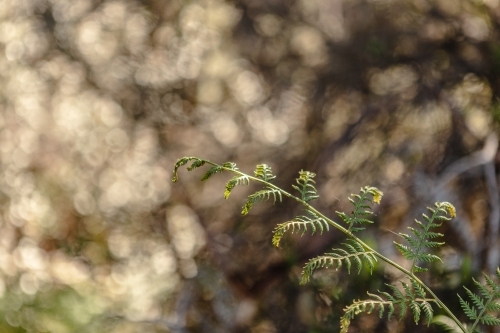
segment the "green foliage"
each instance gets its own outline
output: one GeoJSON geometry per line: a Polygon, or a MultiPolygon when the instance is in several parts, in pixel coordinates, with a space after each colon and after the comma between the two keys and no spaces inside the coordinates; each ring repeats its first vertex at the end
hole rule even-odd
{"type": "Polygon", "coordinates": [[[256,166],[256,170],[254,172],[255,176],[265,181],[270,181],[276,178],[272,173],[271,167],[266,164],[259,164],[256,166]]]}
{"type": "Polygon", "coordinates": [[[309,226],[310,227],[313,235],[319,228],[321,235],[326,228],[327,232],[329,229],[329,225],[327,221],[310,210],[306,209],[305,211],[312,217],[306,216],[298,216],[291,220],[277,225],[273,232],[272,242],[274,246],[279,247],[280,240],[287,231],[291,229],[291,233],[300,232],[303,236],[307,231],[309,226]]]}
{"type": "Polygon", "coordinates": [[[269,200],[272,196],[274,204],[278,198],[281,202],[282,200],[282,196],[280,191],[270,187],[267,187],[262,190],[256,192],[248,196],[247,200],[243,207],[243,209],[241,213],[243,215],[247,215],[252,207],[257,203],[269,200]]]}
{"type": "Polygon", "coordinates": [[[369,313],[378,308],[378,315],[382,319],[387,306],[388,312],[387,316],[389,321],[397,308],[399,312],[399,320],[403,319],[408,312],[411,312],[414,320],[417,325],[423,312],[427,320],[427,325],[429,325],[433,317],[433,309],[429,302],[434,302],[433,298],[426,298],[426,292],[418,282],[414,279],[410,278],[410,285],[404,282],[400,282],[403,290],[399,290],[396,286],[385,284],[392,291],[392,295],[387,292],[379,292],[382,296],[374,294],[368,293],[371,298],[367,300],[359,300],[355,301],[344,309],[344,315],[341,319],[341,333],[347,332],[351,321],[355,316],[361,313],[369,313]]]}
{"type": "Polygon", "coordinates": [[[267,164],[257,164],[253,177],[241,171],[231,161],[220,165],[194,157],[185,157],[178,160],[174,167],[172,181],[178,181],[177,170],[192,161],[187,170],[191,171],[207,164],[212,167],[202,176],[202,180],[208,179],[215,174],[225,171],[233,172],[234,176],[226,183],[224,195],[226,199],[237,185],[249,185],[251,181],[263,184],[263,188],[248,196],[241,213],[245,216],[256,203],[273,199],[274,203],[288,197],[303,205],[306,214],[298,216],[289,221],[277,225],[273,232],[272,242],[274,246],[279,247],[282,238],[286,232],[305,234],[309,229],[313,235],[318,229],[321,234],[332,226],[345,234],[347,238],[342,247],[335,247],[328,253],[309,260],[302,271],[301,284],[308,283],[316,269],[333,267],[340,268],[345,266],[349,273],[354,264],[359,274],[364,264],[372,271],[379,259],[404,274],[409,282],[400,282],[401,288],[388,284],[389,292],[368,293],[369,299],[355,301],[344,309],[344,314],[340,319],[341,332],[347,332],[351,321],[356,315],[377,310],[381,319],[386,312],[389,320],[396,311],[400,320],[410,313],[417,324],[424,315],[428,324],[435,323],[450,331],[466,333],[479,332],[477,325],[500,325],[500,319],[493,314],[500,312],[500,268],[496,272],[498,283],[493,281],[489,276],[484,275],[485,285],[473,280],[479,290],[479,294],[475,294],[465,287],[466,292],[472,303],[467,302],[459,295],[459,301],[466,316],[474,322],[468,329],[442,301],[414,274],[427,270],[416,263],[442,261],[439,257],[427,251],[444,244],[433,240],[443,235],[432,230],[438,227],[455,216],[455,209],[449,202],[436,203],[434,208],[427,208],[431,213],[430,217],[423,213],[423,223],[415,219],[417,228],[409,227],[411,234],[398,234],[407,241],[408,245],[393,242],[396,247],[406,259],[413,263],[409,271],[373,249],[354,234],[374,222],[366,217],[373,215],[371,205],[380,203],[383,193],[375,187],[365,187],[360,189],[360,194],[352,194],[349,200],[355,208],[350,215],[343,212],[336,213],[348,227],[344,228],[341,224],[330,219],[311,206],[309,202],[320,197],[315,187],[314,173],[301,170],[293,188],[300,193],[300,198],[270,183],[275,177],[267,164]],[[433,318],[433,309],[431,304],[436,304],[445,314],[433,318]]]}
{"type": "Polygon", "coordinates": [[[226,186],[224,194],[224,198],[227,199],[234,188],[238,185],[249,185],[250,180],[249,180],[248,176],[244,175],[237,175],[230,179],[226,184],[226,186]]]}
{"type": "Polygon", "coordinates": [[[413,261],[412,272],[421,272],[428,270],[415,264],[420,261],[427,262],[441,261],[440,257],[425,252],[427,248],[439,247],[445,243],[432,241],[428,240],[444,236],[440,233],[432,232],[431,229],[439,227],[442,225],[442,221],[448,221],[452,219],[446,216],[449,214],[452,218],[455,214],[453,206],[449,203],[445,202],[435,204],[436,209],[430,208],[426,208],[433,214],[429,218],[425,213],[422,218],[426,221],[426,225],[418,220],[414,220],[421,230],[410,227],[408,227],[414,235],[400,234],[408,243],[409,247],[396,242],[394,242],[397,248],[407,260],[413,261]],[[441,221],[441,223],[437,223],[434,221],[441,221]]]}
{"type": "Polygon", "coordinates": [[[319,198],[319,196],[315,187],[313,184],[316,182],[312,179],[317,175],[315,173],[301,170],[299,173],[299,178],[296,178],[296,181],[299,186],[295,185],[292,185],[293,188],[300,192],[302,200],[306,202],[319,198]]]}
{"type": "Polygon", "coordinates": [[[366,218],[366,216],[373,215],[370,204],[379,203],[384,193],[374,187],[367,186],[360,189],[360,194],[351,194],[351,197],[347,199],[352,203],[354,207],[354,211],[349,215],[343,212],[336,212],[343,221],[349,226],[348,229],[349,231],[354,232],[359,231],[365,229],[364,227],[353,227],[356,225],[371,224],[374,222],[366,218]]]}
{"type": "Polygon", "coordinates": [[[468,296],[472,301],[473,305],[466,301],[458,294],[460,304],[466,315],[470,320],[474,320],[474,323],[471,328],[471,332],[480,332],[475,328],[479,323],[491,326],[500,326],[500,318],[492,314],[500,312],[500,269],[497,267],[496,274],[498,281],[496,284],[488,275],[483,274],[485,281],[484,285],[473,279],[473,281],[479,290],[480,295],[474,293],[464,286],[464,288],[468,296]]]}
{"type": "Polygon", "coordinates": [[[191,171],[198,167],[205,165],[205,161],[195,157],[183,157],[176,162],[174,167],[173,174],[172,179],[171,177],[172,182],[177,182],[178,180],[178,169],[182,166],[186,165],[189,161],[194,160],[193,164],[189,167],[188,166],[188,171],[191,171]]]}
{"type": "MultiPolygon", "coordinates": [[[[221,173],[225,170],[229,170],[236,171],[238,170],[235,163],[231,162],[227,162],[222,165],[223,166],[215,165],[213,166],[202,176],[201,181],[203,181],[207,180],[217,173],[221,173]]],[[[188,172],[195,168],[188,168],[188,172]]],[[[207,161],[202,161],[205,162],[207,161]]]]}
{"type": "MultiPolygon", "coordinates": [[[[274,204],[278,199],[282,201],[281,191],[271,187],[267,187],[262,190],[258,191],[253,194],[249,195],[246,202],[243,206],[242,215],[247,215],[251,209],[256,203],[269,200],[272,195],[274,204]]],[[[258,164],[254,173],[256,177],[263,180],[264,182],[268,182],[274,179],[276,176],[273,175],[270,167],[266,164],[258,164]]],[[[239,176],[236,176],[229,181],[226,186],[226,191],[224,197],[227,199],[231,191],[235,186],[240,184],[244,184],[248,185],[249,179],[247,175],[243,175],[239,176]]]]}
{"type": "Polygon", "coordinates": [[[349,273],[352,266],[352,261],[356,266],[359,275],[362,268],[363,262],[367,264],[371,273],[377,261],[374,250],[366,250],[360,243],[353,239],[348,239],[346,243],[343,243],[346,249],[339,248],[333,249],[333,252],[325,254],[309,260],[302,272],[301,284],[307,283],[311,278],[315,270],[319,268],[329,268],[335,265],[340,269],[344,263],[345,264],[349,273]]]}

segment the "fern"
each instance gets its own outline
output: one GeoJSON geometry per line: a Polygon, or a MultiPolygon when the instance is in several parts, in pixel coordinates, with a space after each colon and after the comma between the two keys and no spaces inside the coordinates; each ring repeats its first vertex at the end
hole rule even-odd
{"type": "Polygon", "coordinates": [[[295,185],[292,185],[293,188],[300,192],[302,200],[306,202],[319,198],[319,196],[315,187],[313,184],[316,182],[312,179],[317,175],[315,173],[301,170],[299,173],[299,178],[296,178],[296,181],[299,186],[295,185]]]}
{"type": "Polygon", "coordinates": [[[291,229],[292,234],[293,233],[302,231],[302,236],[307,232],[309,226],[310,227],[313,235],[319,228],[321,235],[326,228],[327,232],[329,229],[329,225],[326,220],[320,217],[309,209],[306,209],[306,212],[312,217],[306,216],[300,216],[296,217],[290,221],[278,224],[274,230],[273,235],[272,242],[274,246],[279,247],[279,244],[284,234],[291,229]]]}
{"type": "MultiPolygon", "coordinates": [[[[238,169],[235,163],[231,162],[227,162],[220,166],[216,165],[213,166],[202,176],[201,181],[203,181],[207,180],[217,173],[220,173],[228,169],[233,171],[237,171],[238,169]]],[[[190,170],[188,167],[188,171],[192,171],[190,170]]]]}
{"type": "Polygon", "coordinates": [[[476,294],[469,290],[468,288],[464,287],[468,296],[472,301],[473,305],[464,300],[460,295],[458,295],[460,304],[464,312],[469,319],[474,321],[474,322],[471,328],[471,332],[479,332],[476,328],[479,323],[491,326],[500,326],[500,318],[492,314],[500,312],[500,269],[497,267],[496,274],[498,281],[496,284],[488,275],[483,274],[486,282],[484,285],[473,279],[474,284],[477,286],[481,295],[476,294]]]}
{"type": "Polygon", "coordinates": [[[302,204],[306,213],[291,220],[277,225],[273,232],[272,243],[278,247],[283,236],[287,232],[304,234],[309,231],[313,234],[318,231],[322,233],[332,226],[346,235],[347,239],[341,248],[334,248],[330,252],[309,260],[302,271],[301,284],[309,281],[317,269],[333,267],[339,268],[345,266],[350,274],[352,266],[356,268],[359,274],[364,264],[372,270],[379,259],[404,274],[410,283],[401,282],[401,290],[388,284],[389,292],[368,293],[369,299],[355,301],[344,309],[344,314],[340,320],[341,332],[347,332],[351,321],[356,315],[377,310],[380,318],[386,313],[389,320],[397,310],[400,321],[407,313],[411,313],[417,324],[424,315],[428,324],[432,322],[442,326],[449,331],[467,333],[479,332],[478,325],[500,326],[500,319],[497,315],[500,311],[500,267],[496,272],[497,281],[484,274],[485,284],[473,280],[479,291],[478,295],[465,287],[465,291],[470,301],[465,300],[459,296],[459,302],[465,314],[473,323],[469,329],[455,315],[415,274],[427,270],[417,265],[421,262],[432,262],[441,260],[438,256],[428,253],[429,249],[441,246],[443,243],[434,240],[443,235],[433,230],[455,216],[455,208],[448,202],[436,203],[434,208],[429,208],[430,217],[423,213],[424,224],[416,219],[417,228],[410,227],[411,234],[398,234],[406,240],[407,245],[394,242],[396,247],[406,259],[412,262],[411,270],[407,270],[395,262],[370,247],[354,234],[373,222],[368,217],[373,214],[371,205],[380,203],[383,193],[375,187],[363,187],[358,195],[351,195],[349,200],[355,208],[350,215],[342,212],[336,212],[348,228],[327,217],[310,205],[310,201],[319,198],[315,185],[314,173],[301,170],[293,188],[299,192],[301,196],[295,196],[271,183],[275,178],[270,167],[265,164],[257,165],[253,176],[241,172],[234,163],[228,162],[221,165],[195,157],[183,157],[175,163],[172,179],[173,183],[178,180],[178,169],[191,162],[187,169],[192,171],[206,165],[211,165],[201,178],[205,181],[214,175],[225,171],[233,173],[233,177],[225,184],[224,198],[228,198],[235,187],[256,182],[262,184],[264,188],[248,196],[242,210],[243,215],[247,215],[255,204],[264,201],[282,201],[284,195],[302,204]],[[432,303],[436,304],[445,314],[433,318],[432,303]]]}
{"type": "Polygon", "coordinates": [[[372,299],[364,300],[357,300],[345,308],[343,317],[341,319],[341,333],[347,332],[351,321],[355,316],[361,313],[370,313],[377,308],[379,317],[382,318],[387,308],[387,316],[389,321],[397,309],[399,312],[399,320],[403,319],[407,312],[411,312],[416,325],[420,320],[423,313],[429,326],[433,318],[433,310],[430,302],[436,301],[432,298],[427,298],[424,290],[418,282],[414,279],[410,278],[410,285],[401,281],[402,291],[390,284],[385,284],[392,290],[392,295],[387,292],[378,292],[382,295],[367,293],[372,299]]]}
{"type": "Polygon", "coordinates": [[[271,167],[266,164],[259,164],[256,166],[256,170],[254,172],[255,176],[265,181],[270,181],[276,178],[272,173],[271,167]]]}
{"type": "Polygon", "coordinates": [[[351,194],[351,197],[347,199],[353,204],[354,210],[351,215],[341,212],[336,212],[339,216],[348,226],[348,230],[352,232],[360,231],[366,228],[363,227],[353,227],[356,225],[371,224],[374,222],[366,218],[366,216],[373,215],[371,208],[370,204],[376,203],[379,204],[381,199],[384,193],[374,187],[367,186],[360,189],[360,194],[351,194]]]}
{"type": "Polygon", "coordinates": [[[281,202],[282,200],[282,196],[280,191],[270,187],[267,187],[262,190],[258,191],[253,194],[249,195],[246,202],[243,207],[241,214],[243,215],[247,215],[252,207],[257,203],[269,200],[272,196],[273,198],[274,204],[278,198],[281,202]]]}
{"type": "Polygon", "coordinates": [[[224,171],[224,169],[220,166],[213,166],[201,177],[201,181],[203,181],[207,180],[217,173],[220,173],[224,171]]]}
{"type": "Polygon", "coordinates": [[[224,198],[228,200],[229,196],[234,188],[238,185],[249,185],[250,180],[248,176],[246,175],[237,175],[230,179],[226,184],[224,195],[224,198]]]}
{"type": "Polygon", "coordinates": [[[410,227],[408,227],[414,235],[400,234],[408,243],[409,247],[396,242],[394,242],[397,248],[407,260],[413,261],[411,272],[423,272],[428,270],[415,264],[420,261],[427,262],[442,261],[438,256],[431,254],[425,252],[427,248],[439,247],[445,243],[432,241],[428,240],[444,236],[440,233],[432,232],[430,229],[440,227],[443,223],[436,223],[436,221],[448,221],[452,219],[446,215],[454,217],[455,213],[454,207],[450,204],[446,202],[441,203],[436,203],[434,209],[428,207],[428,209],[432,214],[430,218],[425,214],[423,214],[423,219],[428,223],[424,224],[418,220],[414,220],[421,230],[410,227]]]}
{"type": "Polygon", "coordinates": [[[184,157],[180,159],[175,163],[175,164],[173,172],[173,175],[171,179],[174,183],[178,181],[178,170],[181,166],[186,165],[189,161],[194,160],[193,164],[189,167],[188,166],[188,171],[191,171],[198,167],[204,166],[205,162],[205,161],[196,157],[184,157]]]}
{"type": "Polygon", "coordinates": [[[345,264],[349,274],[352,266],[352,261],[357,266],[358,275],[361,271],[363,262],[367,264],[371,273],[377,260],[374,250],[367,250],[357,241],[353,239],[349,239],[347,243],[343,243],[346,249],[339,248],[333,249],[333,252],[325,254],[309,260],[303,269],[302,273],[301,284],[307,283],[311,278],[315,270],[319,268],[329,268],[337,264],[337,269],[341,267],[345,264]]]}

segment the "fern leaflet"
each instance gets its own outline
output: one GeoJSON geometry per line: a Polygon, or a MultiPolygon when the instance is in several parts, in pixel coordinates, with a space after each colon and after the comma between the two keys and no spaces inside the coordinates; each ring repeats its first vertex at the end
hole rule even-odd
{"type": "Polygon", "coordinates": [[[500,310],[500,268],[497,268],[496,275],[499,282],[495,283],[488,275],[483,274],[486,282],[484,285],[474,279],[472,280],[479,290],[481,296],[472,292],[468,288],[464,287],[468,296],[472,300],[473,306],[458,295],[460,304],[465,314],[470,320],[474,320],[474,324],[472,326],[471,331],[477,331],[476,327],[479,323],[492,326],[500,326],[500,318],[493,315],[493,313],[498,313],[500,310]]]}
{"type": "Polygon", "coordinates": [[[195,161],[187,168],[189,172],[190,171],[194,170],[195,168],[200,167],[204,165],[206,161],[203,160],[196,157],[185,157],[178,159],[174,167],[172,178],[171,177],[172,182],[177,182],[178,180],[178,170],[181,166],[185,165],[190,161],[195,161]]]}
{"type": "Polygon", "coordinates": [[[354,205],[354,211],[349,215],[343,212],[336,212],[341,219],[349,226],[348,229],[349,231],[354,232],[359,231],[364,229],[364,227],[355,227],[355,225],[360,225],[373,223],[372,221],[366,218],[366,216],[374,214],[372,213],[370,204],[376,203],[378,204],[383,196],[383,192],[374,187],[367,186],[360,189],[360,195],[355,194],[351,194],[349,201],[354,205]]]}
{"type": "Polygon", "coordinates": [[[368,293],[371,299],[365,300],[359,300],[355,301],[344,309],[344,314],[341,320],[341,333],[347,333],[351,320],[357,315],[361,313],[370,313],[378,307],[379,318],[382,318],[387,308],[388,313],[387,315],[389,321],[397,308],[399,311],[399,321],[403,318],[409,310],[412,312],[414,321],[418,324],[423,313],[427,320],[428,326],[433,317],[433,310],[430,302],[434,302],[434,299],[428,299],[424,290],[416,280],[410,278],[410,285],[401,281],[402,291],[393,285],[385,284],[392,290],[392,295],[387,292],[379,292],[382,296],[368,293]]]}
{"type": "Polygon", "coordinates": [[[407,260],[413,261],[411,272],[423,272],[428,270],[415,264],[420,261],[427,262],[442,261],[439,257],[425,252],[427,248],[437,247],[445,244],[441,242],[430,241],[429,239],[433,239],[444,235],[440,233],[432,232],[431,229],[439,227],[442,225],[442,221],[449,221],[455,214],[454,208],[450,203],[444,202],[435,204],[435,209],[428,207],[428,209],[432,214],[430,218],[425,214],[423,214],[423,218],[427,223],[425,224],[417,220],[415,220],[420,229],[409,227],[413,235],[398,233],[408,242],[408,246],[395,242],[394,243],[399,251],[400,251],[407,260]],[[436,221],[441,221],[441,223],[437,223],[436,221]]]}
{"type": "Polygon", "coordinates": [[[301,170],[299,173],[299,178],[296,178],[296,181],[299,186],[295,185],[292,185],[293,188],[300,192],[302,200],[306,202],[319,198],[319,196],[315,187],[313,184],[316,182],[312,179],[317,175],[315,173],[301,170]]]}
{"type": "Polygon", "coordinates": [[[220,165],[215,165],[213,166],[202,176],[201,181],[204,181],[210,178],[217,173],[221,173],[222,172],[226,169],[235,170],[233,171],[238,171],[238,167],[237,169],[235,162],[227,162],[219,166],[220,165]]]}
{"type": "Polygon", "coordinates": [[[223,172],[224,170],[221,166],[215,165],[217,166],[213,166],[201,177],[201,181],[203,181],[207,180],[217,173],[223,172]]]}
{"type": "Polygon", "coordinates": [[[352,266],[352,261],[355,264],[359,274],[362,268],[363,262],[367,264],[371,272],[377,260],[374,251],[366,251],[360,243],[353,239],[349,239],[346,243],[342,243],[347,249],[333,249],[333,253],[326,253],[323,255],[309,260],[303,269],[302,273],[301,284],[307,283],[311,278],[315,270],[319,268],[330,268],[336,264],[338,269],[344,264],[345,264],[349,273],[352,266]]]}
{"type": "Polygon", "coordinates": [[[321,235],[326,228],[327,232],[329,229],[329,225],[327,221],[308,209],[305,210],[312,217],[306,216],[298,216],[291,220],[277,225],[273,232],[272,242],[274,246],[279,247],[280,240],[287,231],[291,229],[292,234],[293,233],[302,231],[303,236],[307,231],[310,225],[313,235],[319,228],[321,235]]]}
{"type": "Polygon", "coordinates": [[[281,200],[282,202],[282,196],[280,191],[276,189],[269,187],[267,187],[262,190],[256,192],[248,196],[241,213],[243,215],[247,215],[252,207],[257,203],[269,200],[272,196],[275,203],[279,197],[280,202],[281,200]]]}
{"type": "Polygon", "coordinates": [[[272,172],[271,167],[266,164],[258,164],[254,173],[256,177],[261,179],[265,181],[270,181],[276,178],[276,177],[272,172]]]}
{"type": "Polygon", "coordinates": [[[226,162],[222,164],[223,167],[234,171],[238,171],[239,170],[236,164],[237,163],[231,162],[226,162]]]}
{"type": "Polygon", "coordinates": [[[226,184],[224,195],[224,198],[227,199],[231,193],[234,188],[238,185],[249,185],[250,180],[248,176],[246,175],[237,175],[230,179],[226,184]]]}

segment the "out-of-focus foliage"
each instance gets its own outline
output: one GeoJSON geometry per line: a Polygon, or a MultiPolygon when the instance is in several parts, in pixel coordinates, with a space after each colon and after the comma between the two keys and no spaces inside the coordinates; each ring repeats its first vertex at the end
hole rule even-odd
{"type": "MultiPolygon", "coordinates": [[[[200,156],[218,161],[233,160],[244,170],[262,162],[269,165],[280,175],[277,184],[290,184],[300,169],[316,172],[317,189],[322,197],[314,203],[332,213],[348,209],[340,199],[367,183],[382,188],[388,198],[377,214],[383,228],[378,235],[366,235],[384,251],[394,236],[384,230],[402,230],[429,201],[451,200],[459,209],[442,254],[448,260],[433,269],[444,277],[443,293],[461,284],[462,276],[499,265],[498,219],[500,208],[495,178],[497,140],[494,134],[500,121],[499,91],[500,51],[498,36],[500,9],[498,0],[407,0],[403,1],[333,0],[240,0],[142,0],[0,0],[0,268],[1,332],[77,332],[194,331],[304,332],[334,330],[345,300],[359,296],[346,288],[343,274],[320,273],[312,286],[298,287],[300,267],[306,259],[323,252],[338,235],[334,233],[285,241],[282,252],[272,248],[271,239],[273,226],[295,216],[293,206],[258,206],[243,220],[237,199],[249,194],[239,186],[225,204],[215,184],[207,188],[187,175],[172,189],[169,170],[180,156],[200,156]]],[[[351,331],[404,331],[404,325],[365,317],[351,331]]],[[[354,279],[360,286],[370,283],[363,274],[354,279]]],[[[217,178],[223,188],[228,179],[217,178]]],[[[392,279],[391,272],[378,272],[392,279]]]]}

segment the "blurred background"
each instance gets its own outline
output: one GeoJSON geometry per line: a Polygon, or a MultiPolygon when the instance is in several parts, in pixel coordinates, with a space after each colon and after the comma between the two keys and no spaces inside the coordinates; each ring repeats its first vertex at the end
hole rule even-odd
{"type": "MultiPolygon", "coordinates": [[[[271,247],[272,228],[302,212],[293,202],[259,204],[246,218],[239,215],[246,196],[257,189],[253,186],[236,188],[228,201],[223,200],[224,185],[230,175],[217,175],[205,183],[198,181],[204,171],[180,172],[180,182],[170,183],[174,162],[182,156],[197,156],[217,162],[235,161],[241,170],[251,173],[257,163],[268,163],[278,176],[274,183],[289,191],[299,169],[316,172],[320,199],[314,205],[334,219],[336,210],[351,211],[347,196],[365,185],[378,186],[385,194],[381,205],[376,207],[376,225],[361,237],[401,265],[407,265],[391,245],[397,232],[402,232],[436,200],[449,201],[457,207],[458,217],[442,227],[447,245],[438,252],[445,260],[422,278],[460,314],[456,294],[482,271],[493,272],[500,262],[497,135],[500,122],[500,0],[114,0],[1,0],[0,11],[0,332],[240,332],[263,333],[288,332],[338,332],[342,309],[355,298],[362,298],[398,278],[397,273],[380,266],[370,278],[369,271],[349,275],[343,270],[319,270],[310,284],[299,286],[301,268],[308,259],[328,251],[344,237],[334,230],[319,236],[285,236],[280,249],[271,247]]],[[[350,332],[441,332],[436,327],[364,315],[353,321],[350,332]]]]}

